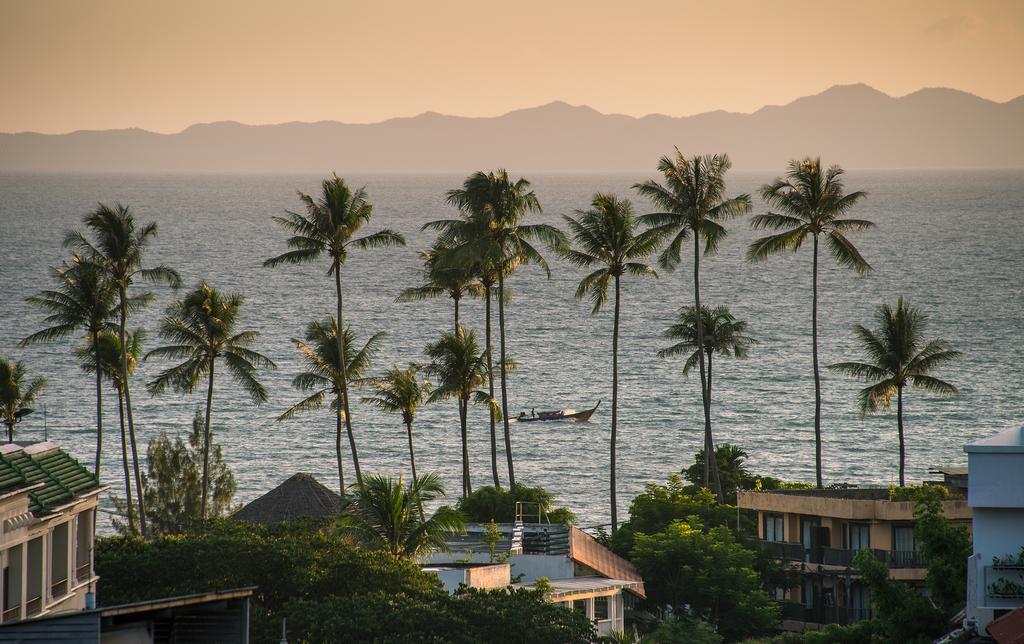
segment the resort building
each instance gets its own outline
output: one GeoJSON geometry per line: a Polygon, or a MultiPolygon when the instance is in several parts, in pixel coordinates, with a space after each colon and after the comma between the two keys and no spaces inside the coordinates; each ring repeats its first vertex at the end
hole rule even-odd
{"type": "MultiPolygon", "coordinates": [[[[854,556],[861,550],[868,550],[889,567],[891,576],[925,592],[924,583],[927,565],[918,552],[914,540],[914,503],[910,501],[891,501],[889,490],[882,488],[850,488],[846,489],[752,491],[738,491],[738,507],[757,511],[759,538],[767,551],[800,572],[800,583],[794,587],[776,589],[776,599],[783,602],[783,628],[790,630],[815,629],[830,623],[846,624],[871,617],[869,593],[852,564],[854,556]]],[[[951,499],[943,502],[943,515],[970,528],[972,515],[966,499],[951,499]]]]}
{"type": "Polygon", "coordinates": [[[4,624],[39,616],[81,610],[87,606],[87,594],[93,592],[98,579],[93,572],[93,547],[98,496],[102,488],[92,473],[52,442],[19,445],[14,443],[0,445],[0,562],[2,566],[2,584],[0,588],[1,619],[4,624]]]}
{"type": "Polygon", "coordinates": [[[533,587],[541,577],[547,580],[547,599],[575,609],[583,613],[594,622],[599,636],[623,631],[625,610],[639,598],[645,598],[643,581],[631,563],[613,553],[584,532],[572,526],[547,523],[527,523],[520,519],[513,523],[497,524],[499,535],[488,536],[488,524],[471,524],[466,526],[466,533],[449,539],[450,553],[434,553],[423,564],[424,570],[438,574],[450,590],[454,589],[447,575],[457,581],[460,575],[465,575],[466,585],[486,588],[507,586],[513,576],[518,578],[513,587],[533,587]],[[473,583],[478,578],[482,584],[473,583]]]}
{"type": "Polygon", "coordinates": [[[968,561],[968,581],[966,611],[967,620],[974,623],[978,633],[984,634],[990,622],[1024,605],[1024,428],[1015,428],[968,444],[963,448],[967,454],[970,483],[967,501],[974,515],[973,554],[968,561]]]}

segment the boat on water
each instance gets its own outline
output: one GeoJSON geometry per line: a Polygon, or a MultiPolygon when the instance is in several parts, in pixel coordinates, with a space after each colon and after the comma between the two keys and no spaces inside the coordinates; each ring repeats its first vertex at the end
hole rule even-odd
{"type": "Polygon", "coordinates": [[[535,413],[528,414],[524,411],[516,418],[517,422],[541,422],[571,420],[575,422],[588,422],[601,403],[600,399],[594,407],[586,410],[580,411],[570,408],[560,410],[548,411],[540,411],[535,413]]]}

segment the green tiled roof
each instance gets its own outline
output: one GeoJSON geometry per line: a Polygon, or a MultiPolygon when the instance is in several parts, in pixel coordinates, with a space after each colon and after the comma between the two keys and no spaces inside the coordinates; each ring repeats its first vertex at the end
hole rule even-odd
{"type": "Polygon", "coordinates": [[[71,501],[79,494],[98,487],[99,483],[91,473],[63,450],[56,448],[33,456],[22,450],[14,451],[0,456],[0,491],[26,484],[44,483],[43,487],[29,492],[29,510],[35,514],[44,514],[54,507],[71,501]]]}

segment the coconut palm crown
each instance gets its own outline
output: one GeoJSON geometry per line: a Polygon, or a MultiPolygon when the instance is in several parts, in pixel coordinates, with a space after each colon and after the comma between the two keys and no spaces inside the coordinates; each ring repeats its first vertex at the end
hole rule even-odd
{"type": "Polygon", "coordinates": [[[908,305],[901,295],[894,309],[888,303],[878,307],[876,314],[877,330],[871,330],[861,325],[854,326],[854,334],[866,357],[865,362],[842,362],[829,365],[829,369],[857,378],[870,384],[859,392],[858,401],[861,415],[877,412],[879,408],[889,410],[894,396],[897,401],[897,421],[899,445],[899,485],[905,485],[905,438],[903,414],[904,410],[903,397],[905,387],[910,386],[947,397],[960,395],[957,387],[932,375],[937,368],[963,356],[941,339],[925,340],[924,335],[929,316],[919,308],[908,305]]]}
{"type": "Polygon", "coordinates": [[[0,422],[6,427],[8,443],[14,441],[15,426],[34,410],[31,406],[47,387],[47,380],[41,376],[26,382],[27,371],[24,363],[20,361],[15,363],[0,357],[0,422]]]}
{"type": "Polygon", "coordinates": [[[429,250],[420,252],[424,265],[423,271],[424,283],[419,286],[407,288],[396,298],[396,302],[410,302],[436,298],[446,295],[454,302],[454,329],[460,329],[460,303],[465,296],[481,296],[484,292],[484,287],[477,281],[474,269],[448,262],[444,254],[451,252],[454,244],[438,239],[429,250]]]}
{"type": "Polygon", "coordinates": [[[374,395],[362,397],[362,402],[391,414],[400,414],[406,427],[410,458],[410,462],[413,480],[417,478],[412,430],[413,423],[419,407],[425,403],[432,389],[431,382],[418,379],[418,365],[411,365],[407,368],[403,369],[395,365],[384,376],[369,380],[374,395]]]}

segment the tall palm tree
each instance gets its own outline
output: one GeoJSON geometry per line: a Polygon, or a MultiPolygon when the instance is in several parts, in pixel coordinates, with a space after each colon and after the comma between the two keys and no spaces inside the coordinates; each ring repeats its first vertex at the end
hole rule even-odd
{"type": "MultiPolygon", "coordinates": [[[[167,285],[176,289],[181,285],[181,278],[173,268],[162,265],[151,268],[143,268],[143,253],[157,233],[157,224],[151,223],[139,227],[129,207],[119,204],[112,207],[99,203],[97,208],[84,216],[83,222],[93,237],[92,241],[79,231],[71,231],[65,237],[64,246],[76,249],[83,261],[98,268],[118,292],[119,318],[119,342],[121,350],[121,367],[123,375],[128,373],[126,329],[130,306],[129,290],[136,280],[167,285]]],[[[135,430],[130,391],[129,378],[125,375],[123,384],[125,405],[131,442],[135,445],[135,430]]],[[[138,495],[140,529],[144,537],[147,533],[144,499],[138,495]]],[[[137,450],[133,448],[136,489],[142,489],[137,450]]],[[[144,297],[136,301],[142,304],[146,301],[144,297]]]]}
{"type": "Polygon", "coordinates": [[[450,241],[460,240],[449,257],[451,264],[480,267],[495,274],[498,287],[501,405],[510,486],[515,487],[515,478],[508,416],[507,387],[508,356],[506,349],[505,298],[505,279],[519,266],[525,263],[538,263],[550,277],[550,269],[545,259],[530,241],[538,240],[555,249],[562,249],[568,241],[563,233],[551,225],[521,223],[527,214],[542,212],[539,202],[526,179],[511,180],[506,170],[502,169],[487,173],[479,171],[469,176],[460,188],[449,191],[446,196],[448,203],[460,210],[462,219],[432,221],[423,227],[441,230],[443,239],[450,241]]]}
{"type": "Polygon", "coordinates": [[[889,304],[880,305],[876,312],[877,329],[873,331],[861,325],[855,325],[854,333],[866,356],[865,362],[845,362],[829,365],[829,369],[860,379],[871,384],[860,391],[858,398],[861,415],[877,412],[879,406],[888,411],[894,394],[897,400],[897,421],[899,444],[899,485],[905,486],[905,439],[903,415],[903,390],[909,385],[937,394],[955,396],[960,394],[955,386],[930,374],[942,365],[960,358],[964,354],[953,349],[941,339],[925,341],[924,334],[930,316],[918,308],[908,305],[901,295],[894,310],[889,304]]]}
{"type": "Polygon", "coordinates": [[[13,442],[15,427],[26,416],[33,412],[31,406],[47,386],[47,380],[41,376],[26,382],[26,369],[24,363],[20,361],[14,363],[0,357],[0,422],[7,428],[8,442],[13,442]]]}
{"type": "Polygon", "coordinates": [[[406,428],[410,455],[410,462],[413,480],[417,478],[412,428],[416,413],[431,392],[431,384],[418,378],[418,365],[410,365],[406,370],[395,365],[383,377],[371,379],[369,383],[375,394],[361,398],[362,402],[375,407],[387,413],[400,414],[406,428]]]}
{"type": "MultiPolygon", "coordinates": [[[[94,357],[99,355],[95,349],[101,334],[116,315],[117,303],[117,293],[101,271],[89,264],[82,263],[79,258],[74,258],[71,264],[51,268],[51,274],[57,285],[53,290],[42,291],[39,295],[27,298],[28,302],[48,313],[43,322],[46,327],[21,341],[20,346],[25,346],[58,340],[79,332],[84,332],[86,343],[92,346],[94,357]]],[[[102,371],[96,363],[91,371],[95,375],[96,415],[97,432],[96,437],[95,474],[97,480],[101,480],[101,462],[103,439],[102,394],[102,371]]]]}
{"type": "MultiPolygon", "coordinates": [[[[370,337],[362,348],[356,351],[354,335],[350,327],[346,327],[341,340],[343,349],[339,354],[338,329],[336,321],[332,316],[323,320],[309,322],[304,340],[292,339],[302,356],[307,370],[293,378],[293,386],[300,391],[312,393],[280,415],[277,420],[282,421],[290,418],[299,412],[321,408],[328,397],[336,419],[336,431],[335,442],[340,490],[343,496],[346,491],[342,462],[342,426],[344,415],[344,392],[343,383],[361,382],[368,374],[373,358],[379,350],[384,333],[379,332],[370,337]],[[340,369],[339,355],[344,356],[346,363],[344,371],[340,369]]],[[[355,439],[350,429],[348,437],[355,463],[355,439]]]]}
{"type": "MultiPolygon", "coordinates": [[[[273,217],[277,223],[294,235],[287,240],[289,251],[265,261],[263,265],[271,267],[286,263],[296,264],[313,262],[326,254],[330,260],[329,274],[334,275],[336,296],[336,320],[340,328],[344,328],[341,270],[351,249],[365,249],[405,245],[404,236],[388,228],[360,237],[355,237],[372,216],[372,205],[368,202],[365,188],[352,190],[342,178],[333,173],[331,178],[322,181],[319,199],[298,191],[299,197],[305,207],[305,214],[287,211],[285,217],[273,217]]],[[[344,422],[352,444],[353,459],[357,480],[361,482],[362,477],[351,422],[346,374],[341,370],[339,385],[344,422]]],[[[336,338],[337,350],[345,363],[343,342],[340,334],[336,338]]]]}
{"type": "MultiPolygon", "coordinates": [[[[681,261],[682,243],[691,237],[693,242],[694,303],[697,309],[701,309],[700,292],[700,266],[701,240],[704,240],[704,255],[713,255],[727,232],[721,222],[749,212],[751,207],[749,195],[743,194],[730,198],[725,196],[725,175],[731,167],[731,162],[726,154],[697,156],[688,159],[676,148],[675,158],[664,156],[660,159],[657,170],[664,176],[665,185],[652,180],[634,186],[638,193],[651,201],[661,211],[646,215],[640,220],[672,239],[659,257],[659,265],[668,270],[674,270],[681,261]]],[[[704,417],[705,453],[713,453],[714,447],[710,411],[710,401],[707,397],[707,375],[703,352],[698,352],[704,417]]],[[[719,501],[723,500],[723,492],[717,478],[717,464],[709,458],[710,465],[705,468],[704,483],[707,487],[710,478],[714,478],[719,501]]],[[[698,346],[703,346],[704,332],[701,317],[697,317],[697,334],[698,346]]]]}
{"type": "Polygon", "coordinates": [[[821,390],[818,351],[818,332],[817,327],[819,242],[823,236],[832,256],[840,266],[853,269],[861,275],[872,268],[846,235],[850,232],[867,230],[875,226],[868,220],[841,218],[868,194],[862,191],[845,193],[842,178],[844,171],[836,164],[823,171],[820,158],[800,160],[790,161],[786,177],[762,186],[760,194],[769,207],[780,211],[755,216],[751,222],[753,229],[779,231],[756,240],[748,248],[746,255],[749,261],[763,261],[772,255],[799,250],[809,236],[813,241],[812,294],[812,357],[815,388],[815,448],[816,482],[818,488],[823,488],[821,450],[821,390]]]}
{"type": "Polygon", "coordinates": [[[577,248],[564,251],[564,256],[573,264],[581,268],[599,267],[580,282],[575,293],[577,300],[590,294],[593,305],[592,314],[596,314],[607,301],[610,283],[614,285],[614,304],[612,350],[612,413],[610,447],[610,495],[612,534],[617,530],[616,453],[618,406],[618,351],[621,301],[620,280],[625,273],[637,276],[651,275],[657,277],[657,272],[644,261],[660,242],[661,237],[654,231],[637,232],[638,224],[629,201],[609,194],[594,194],[590,210],[576,210],[577,219],[564,216],[577,248]]]}
{"type": "Polygon", "coordinates": [[[430,249],[420,253],[424,263],[424,282],[421,286],[406,288],[396,299],[396,303],[426,300],[446,295],[454,302],[454,328],[457,333],[460,329],[460,302],[467,295],[475,296],[483,294],[483,287],[476,279],[471,269],[444,261],[444,254],[451,252],[452,245],[439,238],[430,249]]]}
{"type": "MultiPolygon", "coordinates": [[[[133,497],[129,459],[129,442],[127,437],[124,392],[125,377],[121,373],[121,346],[118,334],[108,329],[101,332],[97,343],[91,343],[75,349],[82,370],[90,374],[97,370],[111,382],[117,396],[119,416],[120,438],[125,488],[125,498],[129,532],[136,534],[136,510],[133,504],[133,497]]],[[[142,358],[142,346],[146,335],[142,327],[126,334],[128,376],[129,380],[142,358]]],[[[138,453],[134,435],[131,435],[131,450],[133,455],[138,453]]]]}
{"type": "Polygon", "coordinates": [[[486,354],[480,352],[475,332],[463,329],[463,333],[446,333],[437,342],[426,345],[425,354],[432,360],[426,371],[436,377],[436,384],[428,399],[433,402],[455,398],[458,404],[462,446],[462,497],[472,493],[469,461],[467,423],[469,400],[488,405],[490,414],[497,414],[496,402],[480,389],[487,379],[486,354]]]}
{"type": "Polygon", "coordinates": [[[444,537],[463,532],[465,523],[461,513],[447,506],[440,507],[430,518],[425,518],[418,510],[423,504],[444,497],[444,487],[436,474],[426,474],[405,485],[402,479],[376,475],[368,476],[364,484],[354,487],[354,496],[340,522],[341,533],[354,535],[365,547],[384,551],[397,558],[414,559],[423,557],[434,551],[449,551],[444,537]]]}
{"type": "MultiPolygon", "coordinates": [[[[712,399],[713,369],[713,359],[716,354],[726,357],[744,358],[748,356],[750,347],[758,342],[755,338],[746,335],[748,324],[744,321],[736,320],[726,306],[710,307],[703,305],[701,309],[701,324],[703,331],[703,344],[707,367],[706,390],[706,397],[709,403],[712,399]]],[[[663,335],[679,342],[657,352],[658,357],[687,356],[682,369],[684,375],[688,375],[689,371],[699,363],[697,330],[698,322],[695,307],[682,307],[678,313],[678,321],[667,329],[663,335]]]]}
{"type": "Polygon", "coordinates": [[[154,349],[146,354],[145,359],[162,358],[183,361],[164,370],[148,383],[147,388],[152,394],[161,394],[169,388],[186,393],[194,392],[204,377],[207,382],[207,391],[204,423],[201,504],[200,519],[205,522],[209,484],[209,456],[211,441],[211,417],[213,402],[216,364],[222,361],[231,377],[248,393],[251,400],[258,406],[267,400],[267,390],[256,377],[258,368],[277,368],[272,360],[250,348],[260,334],[254,330],[236,331],[244,298],[238,293],[224,294],[204,282],[183,299],[170,306],[160,324],[159,333],[170,344],[154,349]]]}

